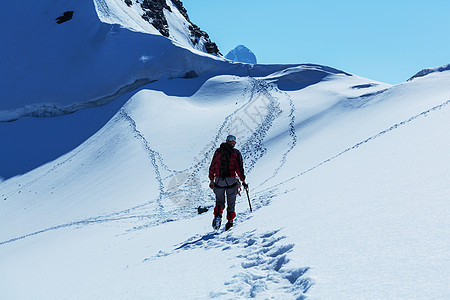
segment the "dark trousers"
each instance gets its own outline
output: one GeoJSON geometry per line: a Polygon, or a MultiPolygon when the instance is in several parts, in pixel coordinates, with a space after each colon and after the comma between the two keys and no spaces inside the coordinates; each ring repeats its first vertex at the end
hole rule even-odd
{"type": "Polygon", "coordinates": [[[215,184],[214,192],[216,196],[216,207],[214,211],[214,215],[221,215],[225,206],[225,199],[227,203],[227,219],[232,221],[235,216],[235,206],[237,191],[237,187],[236,185],[230,188],[226,187],[233,185],[237,182],[235,177],[228,178],[219,178],[215,179],[215,184]]]}

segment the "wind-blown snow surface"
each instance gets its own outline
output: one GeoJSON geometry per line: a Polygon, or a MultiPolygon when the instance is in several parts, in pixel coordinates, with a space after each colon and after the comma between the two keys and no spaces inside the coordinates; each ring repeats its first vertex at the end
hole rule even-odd
{"type": "Polygon", "coordinates": [[[449,187],[450,137],[450,72],[436,73],[395,86],[390,86],[340,72],[331,72],[325,67],[305,65],[285,69],[260,77],[221,75],[206,78],[162,80],[148,85],[138,93],[97,133],[70,153],[31,172],[0,183],[0,268],[0,298],[71,298],[75,299],[122,298],[188,299],[203,298],[300,298],[307,296],[314,299],[445,298],[450,297],[450,248],[449,187]],[[246,197],[238,197],[236,227],[229,232],[211,233],[211,212],[197,216],[198,205],[213,206],[213,196],[207,185],[207,169],[214,150],[229,132],[237,134],[239,149],[243,152],[254,213],[249,212],[246,197]]]}

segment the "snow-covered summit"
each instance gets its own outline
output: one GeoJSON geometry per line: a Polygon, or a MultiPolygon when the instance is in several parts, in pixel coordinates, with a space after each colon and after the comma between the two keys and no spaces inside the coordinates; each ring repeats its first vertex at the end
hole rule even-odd
{"type": "Polygon", "coordinates": [[[0,2],[0,18],[4,24],[10,25],[0,27],[2,46],[0,58],[0,121],[10,121],[25,116],[51,116],[71,113],[83,108],[103,105],[123,94],[147,83],[164,78],[171,78],[200,75],[215,68],[223,59],[204,52],[213,52],[206,35],[190,22],[185,11],[179,1],[123,1],[119,0],[61,1],[41,0],[37,6],[33,0],[0,2]],[[159,29],[154,26],[164,23],[159,29]],[[34,9],[23,9],[30,6],[34,9]]]}
{"type": "Polygon", "coordinates": [[[448,71],[450,70],[450,64],[447,64],[442,66],[431,68],[427,68],[420,71],[410,78],[409,81],[414,79],[417,78],[425,76],[432,73],[448,71]]]}
{"type": "Polygon", "coordinates": [[[255,64],[257,63],[257,59],[254,53],[244,45],[239,45],[230,51],[228,53],[225,57],[230,60],[237,62],[248,63],[255,64]]]}
{"type": "Polygon", "coordinates": [[[127,0],[94,0],[101,22],[112,24],[118,24],[124,27],[135,31],[147,33],[160,34],[173,40],[187,47],[191,47],[212,54],[219,55],[220,53],[215,43],[211,41],[208,34],[192,23],[183,4],[180,0],[139,0],[135,1],[127,0]]]}

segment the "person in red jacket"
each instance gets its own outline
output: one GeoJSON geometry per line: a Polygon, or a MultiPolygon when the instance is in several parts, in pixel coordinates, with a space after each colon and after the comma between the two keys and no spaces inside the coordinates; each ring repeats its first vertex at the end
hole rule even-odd
{"type": "Polygon", "coordinates": [[[249,188],[245,182],[245,178],[242,155],[239,150],[235,149],[236,137],[232,135],[228,135],[226,142],[221,144],[219,148],[215,152],[209,170],[210,187],[214,192],[216,196],[216,204],[214,211],[213,228],[217,230],[220,228],[222,215],[225,205],[225,195],[226,193],[227,205],[227,219],[228,221],[225,227],[226,231],[233,226],[233,221],[236,215],[235,210],[235,204],[238,186],[238,181],[236,177],[239,177],[245,189],[249,188]]]}

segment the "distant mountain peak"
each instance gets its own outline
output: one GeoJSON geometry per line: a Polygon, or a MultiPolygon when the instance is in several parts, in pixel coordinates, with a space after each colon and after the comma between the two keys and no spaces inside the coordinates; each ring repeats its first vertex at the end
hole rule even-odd
{"type": "Polygon", "coordinates": [[[233,61],[245,63],[257,64],[257,59],[254,53],[244,45],[238,45],[226,55],[226,58],[233,61]]]}

